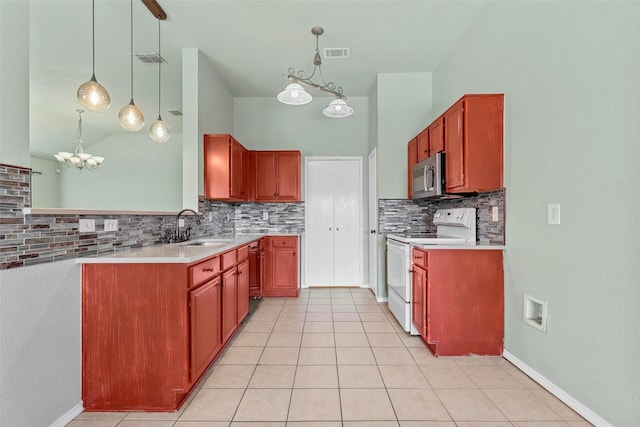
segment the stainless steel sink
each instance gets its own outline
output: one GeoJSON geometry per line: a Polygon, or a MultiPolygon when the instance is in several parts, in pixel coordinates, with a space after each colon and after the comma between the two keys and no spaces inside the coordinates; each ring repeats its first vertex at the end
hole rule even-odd
{"type": "Polygon", "coordinates": [[[197,246],[216,247],[223,246],[227,244],[228,244],[228,242],[202,241],[197,241],[189,242],[189,241],[181,244],[180,246],[197,246]]]}

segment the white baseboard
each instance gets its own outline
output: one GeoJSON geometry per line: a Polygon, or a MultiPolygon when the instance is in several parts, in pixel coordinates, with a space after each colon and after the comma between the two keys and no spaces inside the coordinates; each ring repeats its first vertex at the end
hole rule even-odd
{"type": "Polygon", "coordinates": [[[59,418],[48,427],[64,427],[74,419],[78,415],[83,412],[83,406],[82,402],[80,402],[72,408],[59,418]]]}
{"type": "Polygon", "coordinates": [[[503,352],[503,357],[514,365],[552,394],[596,427],[614,427],[609,423],[552,382],[505,349],[503,352]]]}
{"type": "Polygon", "coordinates": [[[388,301],[388,297],[376,297],[376,301],[379,303],[389,302],[388,301]]]}

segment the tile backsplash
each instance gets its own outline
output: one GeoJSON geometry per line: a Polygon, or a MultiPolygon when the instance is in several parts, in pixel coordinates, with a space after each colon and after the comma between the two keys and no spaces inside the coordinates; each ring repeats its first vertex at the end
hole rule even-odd
{"type": "Polygon", "coordinates": [[[500,245],[505,244],[505,189],[498,191],[483,193],[477,195],[454,199],[421,199],[417,200],[395,199],[381,199],[378,204],[379,226],[379,234],[411,232],[436,232],[435,227],[432,223],[433,215],[437,209],[461,208],[476,208],[477,232],[477,241],[500,245]],[[498,207],[498,222],[492,221],[492,207],[498,207]]]}

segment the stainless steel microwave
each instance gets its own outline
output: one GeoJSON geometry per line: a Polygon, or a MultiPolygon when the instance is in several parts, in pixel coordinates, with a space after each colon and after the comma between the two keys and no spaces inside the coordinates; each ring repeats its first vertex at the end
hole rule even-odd
{"type": "Polygon", "coordinates": [[[437,153],[412,166],[412,198],[416,199],[432,197],[440,197],[444,195],[445,183],[445,175],[444,168],[445,166],[443,153],[437,153]]]}

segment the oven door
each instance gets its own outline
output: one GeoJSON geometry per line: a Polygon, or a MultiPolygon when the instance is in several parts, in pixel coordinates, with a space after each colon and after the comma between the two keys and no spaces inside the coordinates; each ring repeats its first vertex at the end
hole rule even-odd
{"type": "Polygon", "coordinates": [[[387,238],[386,242],[387,248],[387,283],[389,293],[393,292],[406,303],[410,302],[411,295],[410,293],[411,287],[410,270],[410,244],[401,242],[387,238]]]}

